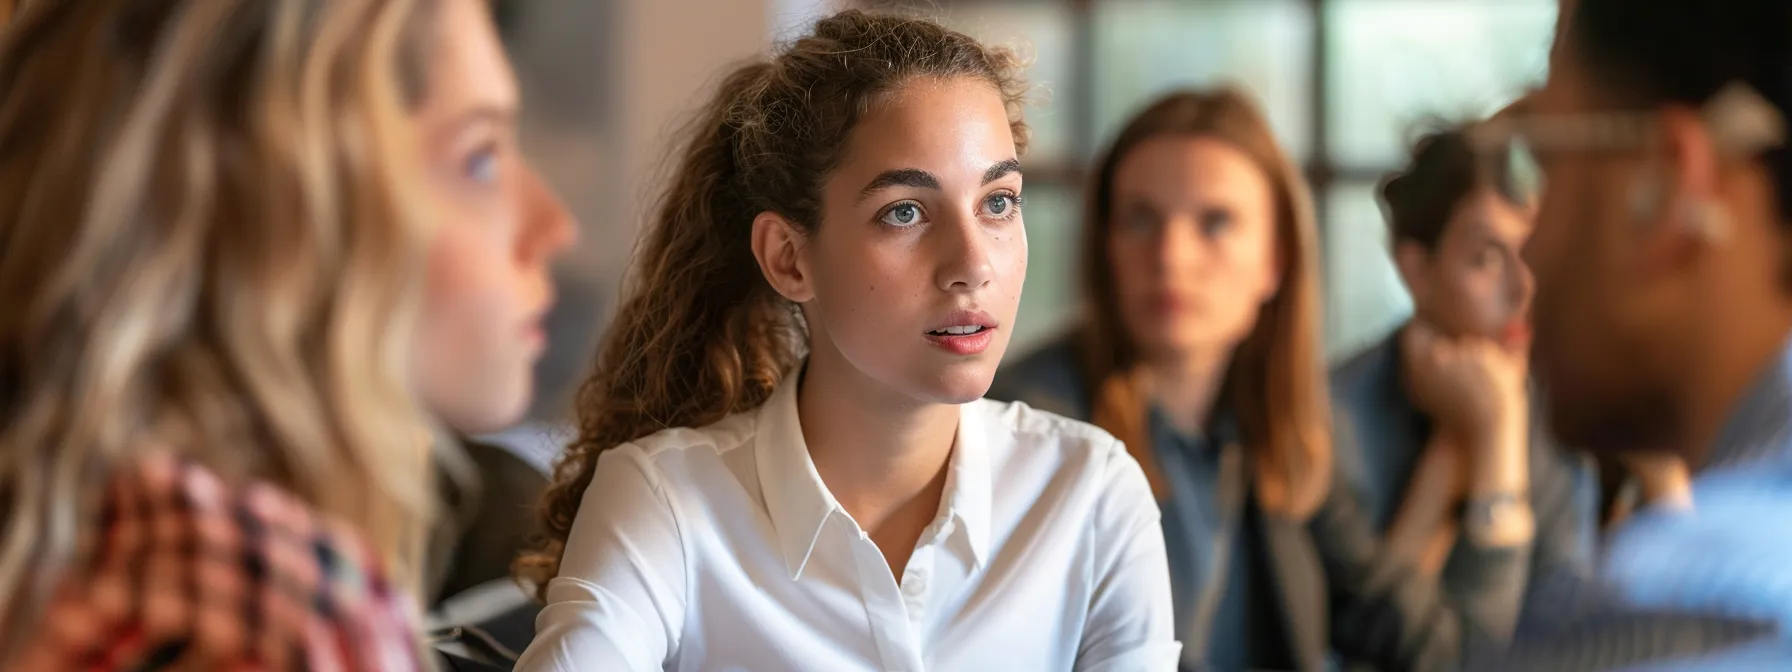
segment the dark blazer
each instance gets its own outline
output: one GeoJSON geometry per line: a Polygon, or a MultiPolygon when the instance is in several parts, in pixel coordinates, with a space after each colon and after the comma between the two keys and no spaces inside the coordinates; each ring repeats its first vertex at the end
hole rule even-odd
{"type": "Polygon", "coordinates": [[[463,440],[467,465],[478,481],[456,489],[442,467],[443,496],[450,513],[430,537],[429,570],[426,576],[427,600],[431,606],[475,586],[509,577],[511,565],[535,540],[535,508],[548,483],[547,477],[527,462],[499,446],[463,440]]]}
{"type": "MultiPolygon", "coordinates": [[[[1373,522],[1348,478],[1337,476],[1325,502],[1310,520],[1303,521],[1263,514],[1262,532],[1286,638],[1298,670],[1311,671],[1367,666],[1382,670],[1444,670],[1454,668],[1464,653],[1462,618],[1434,584],[1404,580],[1413,572],[1382,560],[1373,522]]],[[[1058,339],[1000,371],[988,397],[1023,402],[1040,409],[1083,420],[1091,417],[1091,386],[1084,380],[1070,339],[1058,339]]],[[[1337,430],[1334,442],[1348,441],[1355,433],[1337,430]]]]}

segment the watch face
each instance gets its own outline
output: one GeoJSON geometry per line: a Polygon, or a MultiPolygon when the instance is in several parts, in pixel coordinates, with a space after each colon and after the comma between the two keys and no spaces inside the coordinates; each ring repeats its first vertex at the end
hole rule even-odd
{"type": "Polygon", "coordinates": [[[1516,513],[1516,506],[1508,500],[1500,499],[1485,503],[1485,505],[1476,508],[1482,519],[1490,523],[1495,523],[1516,513]]]}
{"type": "MultiPolygon", "coordinates": [[[[1531,527],[1531,512],[1527,501],[1517,495],[1503,494],[1475,498],[1467,502],[1464,520],[1464,534],[1479,545],[1505,545],[1498,540],[1511,536],[1513,530],[1531,527]]],[[[1519,536],[1529,537],[1528,533],[1519,536]]]]}

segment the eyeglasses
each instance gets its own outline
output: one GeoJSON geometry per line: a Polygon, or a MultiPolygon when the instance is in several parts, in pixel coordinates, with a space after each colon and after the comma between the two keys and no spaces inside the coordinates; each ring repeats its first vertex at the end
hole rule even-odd
{"type": "MultiPolygon", "coordinates": [[[[1480,123],[1469,131],[1469,140],[1489,173],[1521,187],[1528,196],[1540,193],[1544,177],[1538,154],[1635,150],[1651,148],[1656,138],[1656,116],[1647,113],[1593,112],[1585,113],[1520,113],[1480,123]]],[[[1730,158],[1750,157],[1787,143],[1786,121],[1782,114],[1749,85],[1738,82],[1727,85],[1701,107],[1700,116],[1718,155],[1730,158]]]]}

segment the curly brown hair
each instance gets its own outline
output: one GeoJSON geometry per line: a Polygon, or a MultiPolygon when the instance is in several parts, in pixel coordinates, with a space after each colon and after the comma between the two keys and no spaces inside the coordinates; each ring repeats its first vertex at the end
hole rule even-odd
{"type": "Polygon", "coordinates": [[[923,19],[848,10],[818,21],[812,33],[781,48],[775,55],[736,68],[682,135],[684,147],[634,260],[634,278],[612,327],[600,345],[595,370],[577,396],[580,433],[561,458],[540,507],[546,546],[519,561],[519,574],[542,590],[556,573],[565,542],[601,452],[668,428],[704,426],[763,404],[784,375],[806,354],[808,333],[795,306],[776,293],[762,274],[750,246],[751,225],[758,214],[773,211],[811,233],[821,223],[821,186],[838,161],[858,120],[891,93],[912,80],[970,77],[988,82],[1003,94],[1017,148],[1024,149],[1026,130],[1020,114],[1025,92],[1018,59],[1009,50],[986,47],[968,36],[923,19]]]}

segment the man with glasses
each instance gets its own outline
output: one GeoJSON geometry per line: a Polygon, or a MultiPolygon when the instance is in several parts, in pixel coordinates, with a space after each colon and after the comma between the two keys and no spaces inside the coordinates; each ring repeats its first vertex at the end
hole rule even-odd
{"type": "Polygon", "coordinates": [[[1691,506],[1640,510],[1613,533],[1595,578],[1553,582],[1545,615],[1522,624],[1509,659],[1485,662],[1489,669],[1792,669],[1792,394],[1792,153],[1785,124],[1792,106],[1792,3],[1785,0],[1577,0],[1572,7],[1548,83],[1521,113],[1481,129],[1477,145],[1490,155],[1522,147],[1536,160],[1546,191],[1526,256],[1535,276],[1533,372],[1543,385],[1551,429],[1565,442],[1620,460],[1659,456],[1684,460],[1693,469],[1691,506]]]}

